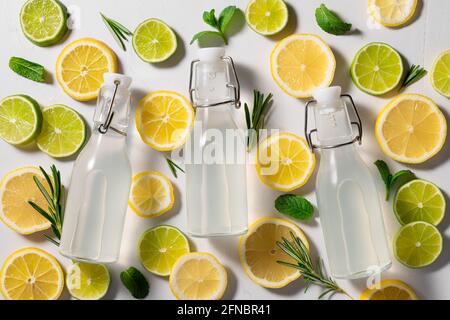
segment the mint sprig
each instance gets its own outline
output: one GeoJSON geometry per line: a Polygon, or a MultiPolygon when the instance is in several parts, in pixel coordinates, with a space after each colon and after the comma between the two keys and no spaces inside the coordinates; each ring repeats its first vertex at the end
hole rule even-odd
{"type": "Polygon", "coordinates": [[[345,22],[340,18],[333,12],[328,9],[323,3],[315,11],[315,15],[316,21],[320,28],[326,32],[335,35],[342,35],[346,33],[351,29],[352,25],[345,22]]]}
{"type": "Polygon", "coordinates": [[[207,30],[196,33],[191,40],[190,44],[192,44],[196,41],[208,36],[215,36],[219,37],[223,40],[225,44],[228,44],[228,39],[225,32],[233,19],[234,15],[239,9],[235,6],[228,6],[222,10],[222,11],[217,19],[214,8],[209,11],[204,11],[202,17],[204,22],[215,29],[216,31],[207,30]]]}
{"type": "Polygon", "coordinates": [[[23,77],[36,82],[41,82],[41,83],[45,82],[45,78],[46,74],[45,70],[43,66],[37,63],[18,57],[11,57],[9,61],[9,68],[17,74],[23,77]]]}
{"type": "Polygon", "coordinates": [[[314,208],[312,204],[305,198],[301,196],[292,194],[285,194],[287,195],[282,195],[278,197],[275,201],[275,208],[281,213],[285,215],[296,219],[303,220],[307,220],[311,219],[314,213],[314,208]]]}
{"type": "Polygon", "coordinates": [[[125,270],[120,273],[120,278],[124,286],[127,288],[134,298],[139,299],[144,299],[148,295],[149,291],[149,285],[147,280],[144,276],[139,270],[132,266],[125,270]]]}
{"type": "Polygon", "coordinates": [[[381,160],[377,160],[374,164],[375,164],[383,181],[385,185],[385,200],[388,202],[391,191],[394,186],[402,181],[405,182],[413,178],[415,174],[409,170],[401,170],[395,173],[396,174],[391,174],[390,170],[388,166],[385,161],[381,160]]]}

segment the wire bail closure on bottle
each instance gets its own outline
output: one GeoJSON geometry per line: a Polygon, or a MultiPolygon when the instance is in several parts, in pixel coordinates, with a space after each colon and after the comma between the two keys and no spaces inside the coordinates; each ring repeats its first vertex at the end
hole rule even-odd
{"type": "Polygon", "coordinates": [[[114,91],[113,96],[110,103],[107,116],[105,120],[98,128],[99,133],[104,134],[110,129],[122,135],[126,135],[126,133],[111,126],[111,123],[113,119],[115,113],[114,113],[113,109],[116,96],[120,82],[119,80],[115,80],[114,83],[115,87],[114,91]]]}
{"type": "Polygon", "coordinates": [[[305,110],[305,126],[304,130],[306,139],[311,150],[318,149],[328,149],[335,148],[351,144],[357,142],[361,144],[363,135],[361,118],[360,117],[354,102],[352,98],[349,94],[343,94],[340,96],[349,100],[353,108],[357,121],[352,121],[351,124],[357,126],[358,130],[358,134],[350,141],[334,145],[317,145],[312,142],[312,135],[314,132],[317,133],[317,128],[309,130],[308,127],[308,113],[309,107],[313,104],[318,102],[315,100],[311,100],[306,103],[305,110]]]}
{"type": "Polygon", "coordinates": [[[229,83],[226,84],[226,87],[232,89],[234,97],[230,99],[224,101],[208,104],[209,103],[203,104],[198,104],[195,99],[194,94],[196,90],[193,86],[193,81],[195,74],[195,65],[201,60],[192,60],[190,67],[190,75],[189,88],[190,100],[194,107],[199,108],[204,108],[217,106],[225,104],[233,104],[237,110],[241,107],[240,96],[240,85],[234,63],[233,59],[229,56],[225,56],[220,58],[230,65],[236,85],[229,83]]]}

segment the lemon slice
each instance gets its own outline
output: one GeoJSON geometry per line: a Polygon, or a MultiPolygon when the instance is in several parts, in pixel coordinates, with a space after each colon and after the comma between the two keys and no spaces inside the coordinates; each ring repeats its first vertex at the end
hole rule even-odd
{"type": "Polygon", "coordinates": [[[443,146],[446,138],[447,126],[445,117],[439,108],[430,98],[417,94],[401,94],[392,100],[382,109],[377,118],[375,129],[376,138],[380,146],[385,154],[395,160],[406,163],[422,163],[429,159],[439,152],[443,146]]]}
{"type": "Polygon", "coordinates": [[[296,189],[306,184],[312,174],[315,167],[315,157],[308,146],[306,140],[291,133],[285,132],[272,135],[268,137],[260,143],[257,152],[257,160],[256,167],[257,173],[261,181],[268,186],[277,190],[288,192],[296,189]]]}
{"type": "Polygon", "coordinates": [[[184,300],[218,300],[222,298],[227,286],[227,272],[221,263],[211,254],[204,252],[187,253],[177,260],[173,268],[169,281],[171,291],[177,299],[184,300]]]}
{"type": "Polygon", "coordinates": [[[450,49],[440,54],[434,63],[432,68],[430,77],[433,88],[439,93],[445,97],[450,98],[450,49]]]}
{"type": "Polygon", "coordinates": [[[113,51],[104,43],[95,39],[89,38],[82,38],[71,43],[64,48],[59,55],[56,62],[56,77],[59,84],[65,93],[74,99],[80,101],[87,101],[97,98],[99,89],[103,82],[103,74],[109,72],[116,72],[118,68],[117,59],[113,51]]]}
{"type": "Polygon", "coordinates": [[[110,283],[110,276],[107,267],[102,264],[93,264],[78,262],[76,262],[69,266],[67,271],[66,282],[67,287],[71,295],[75,298],[81,300],[99,300],[106,294],[110,283]]]}
{"type": "Polygon", "coordinates": [[[48,185],[40,170],[35,167],[24,167],[12,171],[6,174],[2,179],[0,185],[0,218],[8,227],[17,232],[23,234],[29,234],[48,229],[51,223],[32,208],[27,201],[32,201],[42,208],[47,208],[48,204],[36,185],[33,179],[34,175],[47,189],[48,185]]]}
{"type": "Polygon", "coordinates": [[[190,251],[188,240],[181,231],[174,227],[166,225],[162,225],[150,229],[143,233],[138,243],[138,253],[142,264],[148,271],[161,276],[166,276],[170,275],[173,266],[178,259],[180,257],[190,251]]]}
{"type": "Polygon", "coordinates": [[[296,34],[285,38],[276,45],[271,54],[270,61],[271,74],[277,84],[288,94],[294,97],[301,98],[307,98],[312,96],[312,92],[318,88],[330,86],[334,76],[336,63],[334,55],[330,48],[321,38],[316,35],[310,34],[296,34]]]}
{"type": "Polygon", "coordinates": [[[173,186],[169,179],[161,173],[157,172],[141,172],[133,177],[129,201],[130,206],[134,212],[143,217],[157,217],[172,209],[174,202],[173,186]]]}
{"type": "Polygon", "coordinates": [[[64,276],[61,267],[55,258],[50,254],[38,248],[29,247],[17,250],[7,257],[0,271],[0,290],[5,299],[10,300],[55,300],[59,298],[64,286],[64,276]]]}
{"type": "Polygon", "coordinates": [[[439,256],[442,250],[443,242],[442,236],[435,226],[426,222],[419,221],[410,223],[404,226],[399,230],[394,239],[394,253],[398,261],[407,266],[413,268],[418,268],[427,266],[434,262],[439,256]]]}
{"type": "Polygon", "coordinates": [[[288,8],[283,0],[251,0],[248,5],[245,14],[247,24],[256,32],[263,35],[273,35],[283,30],[287,24],[288,20],[288,8]]]}
{"type": "Polygon", "coordinates": [[[295,264],[295,261],[282,251],[276,244],[277,241],[282,241],[282,238],[291,239],[291,232],[300,238],[309,250],[309,244],[306,237],[300,228],[292,222],[278,218],[264,217],[254,222],[250,227],[248,233],[240,238],[239,245],[239,253],[241,264],[245,272],[254,283],[267,288],[281,288],[302,276],[298,270],[280,264],[276,261],[285,261],[295,264]]]}
{"type": "Polygon", "coordinates": [[[383,280],[378,283],[374,287],[366,289],[360,296],[360,300],[419,300],[413,289],[403,281],[392,279],[386,279],[388,280],[383,280]]]}
{"type": "Polygon", "coordinates": [[[417,5],[417,0],[368,0],[368,10],[373,19],[381,24],[385,26],[392,27],[397,27],[403,25],[409,21],[413,16],[415,12],[417,5]]]}
{"type": "Polygon", "coordinates": [[[188,100],[183,96],[175,92],[169,91],[156,91],[145,96],[139,103],[136,113],[136,126],[139,133],[144,142],[153,148],[160,151],[167,151],[176,149],[182,146],[185,142],[193,125],[194,117],[194,111],[188,100]]]}

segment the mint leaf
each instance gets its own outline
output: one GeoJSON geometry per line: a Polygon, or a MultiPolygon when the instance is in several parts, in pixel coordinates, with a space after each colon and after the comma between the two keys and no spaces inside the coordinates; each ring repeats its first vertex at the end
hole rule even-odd
{"type": "Polygon", "coordinates": [[[134,298],[139,299],[143,299],[148,295],[149,291],[149,285],[146,279],[140,271],[134,267],[129,267],[128,269],[120,273],[120,278],[124,286],[127,288],[134,298]]]}
{"type": "Polygon", "coordinates": [[[43,66],[39,64],[35,63],[19,57],[11,57],[9,61],[9,68],[16,73],[21,76],[36,82],[45,82],[45,70],[43,66]]]}
{"type": "Polygon", "coordinates": [[[236,6],[229,6],[222,10],[222,11],[219,17],[218,26],[219,24],[219,30],[223,33],[225,33],[225,31],[230,23],[234,15],[237,10],[236,6]]]}
{"type": "Polygon", "coordinates": [[[209,25],[215,28],[219,27],[218,26],[218,22],[215,15],[215,9],[213,9],[208,12],[209,11],[205,11],[203,14],[203,21],[209,25]]]}
{"type": "Polygon", "coordinates": [[[287,195],[282,195],[278,197],[275,201],[275,208],[281,213],[296,219],[303,220],[309,220],[313,216],[314,212],[314,208],[310,202],[305,198],[301,196],[297,195],[289,194],[285,194],[287,195]]]}
{"type": "Polygon", "coordinates": [[[400,170],[392,176],[391,183],[391,187],[395,185],[397,182],[401,182],[406,183],[406,182],[414,177],[414,173],[412,171],[408,170],[400,170]]]}
{"type": "Polygon", "coordinates": [[[413,172],[409,170],[401,170],[392,175],[388,166],[383,160],[378,160],[374,162],[376,166],[385,185],[385,200],[388,201],[392,187],[400,181],[404,183],[415,176],[413,172]]]}
{"type": "Polygon", "coordinates": [[[195,42],[196,40],[200,40],[202,38],[210,36],[216,36],[220,37],[224,40],[225,44],[227,44],[227,40],[225,36],[220,32],[216,31],[201,31],[194,35],[190,43],[191,44],[195,42]]]}
{"type": "Polygon", "coordinates": [[[320,28],[326,32],[331,34],[338,35],[342,35],[349,31],[352,25],[348,23],[346,23],[335,14],[331,11],[323,4],[322,4],[316,9],[315,13],[316,21],[320,28]]]}

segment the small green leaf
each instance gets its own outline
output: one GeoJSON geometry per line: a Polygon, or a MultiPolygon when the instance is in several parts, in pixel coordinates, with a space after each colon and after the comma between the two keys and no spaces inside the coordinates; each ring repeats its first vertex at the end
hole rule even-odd
{"type": "Polygon", "coordinates": [[[393,175],[391,181],[391,187],[393,187],[397,182],[400,183],[400,182],[405,183],[414,177],[414,173],[412,171],[408,170],[400,170],[393,175]]]}
{"type": "Polygon", "coordinates": [[[201,31],[194,35],[190,43],[191,44],[192,44],[196,41],[199,40],[204,37],[213,36],[217,36],[223,39],[225,43],[226,44],[227,44],[227,40],[221,32],[215,31],[201,31]]]}
{"type": "Polygon", "coordinates": [[[205,11],[203,14],[203,21],[209,25],[215,28],[218,28],[218,23],[217,19],[215,15],[215,9],[213,9],[209,11],[205,11]]]}
{"type": "Polygon", "coordinates": [[[419,65],[415,65],[413,64],[410,68],[407,74],[404,79],[403,84],[402,82],[401,88],[404,88],[418,81],[422,78],[427,74],[427,70],[426,70],[422,67],[419,65]]]}
{"type": "Polygon", "coordinates": [[[221,13],[219,17],[218,26],[219,24],[219,29],[223,34],[233,18],[234,15],[238,9],[237,10],[236,6],[229,6],[225,8],[224,8],[221,13]]]}
{"type": "Polygon", "coordinates": [[[313,216],[314,212],[314,208],[310,202],[305,198],[301,196],[297,195],[289,194],[285,194],[287,195],[282,195],[278,197],[275,201],[275,208],[281,213],[296,219],[303,220],[308,220],[313,216]]]}
{"type": "Polygon", "coordinates": [[[392,176],[392,175],[388,166],[383,160],[378,160],[374,162],[385,185],[385,200],[388,201],[389,199],[392,176]]]}
{"type": "Polygon", "coordinates": [[[44,67],[41,65],[27,60],[19,57],[11,57],[9,61],[9,65],[10,69],[19,75],[26,78],[36,82],[45,82],[45,75],[46,73],[44,67]]]}
{"type": "Polygon", "coordinates": [[[316,21],[320,28],[326,32],[331,34],[338,35],[343,35],[351,29],[351,24],[345,22],[341,19],[335,14],[331,11],[323,4],[322,4],[316,9],[315,13],[316,21]]]}
{"type": "Polygon", "coordinates": [[[149,291],[149,284],[145,277],[139,270],[134,267],[129,267],[128,269],[120,273],[120,278],[124,286],[127,288],[134,298],[139,299],[143,299],[148,295],[149,291]]]}

